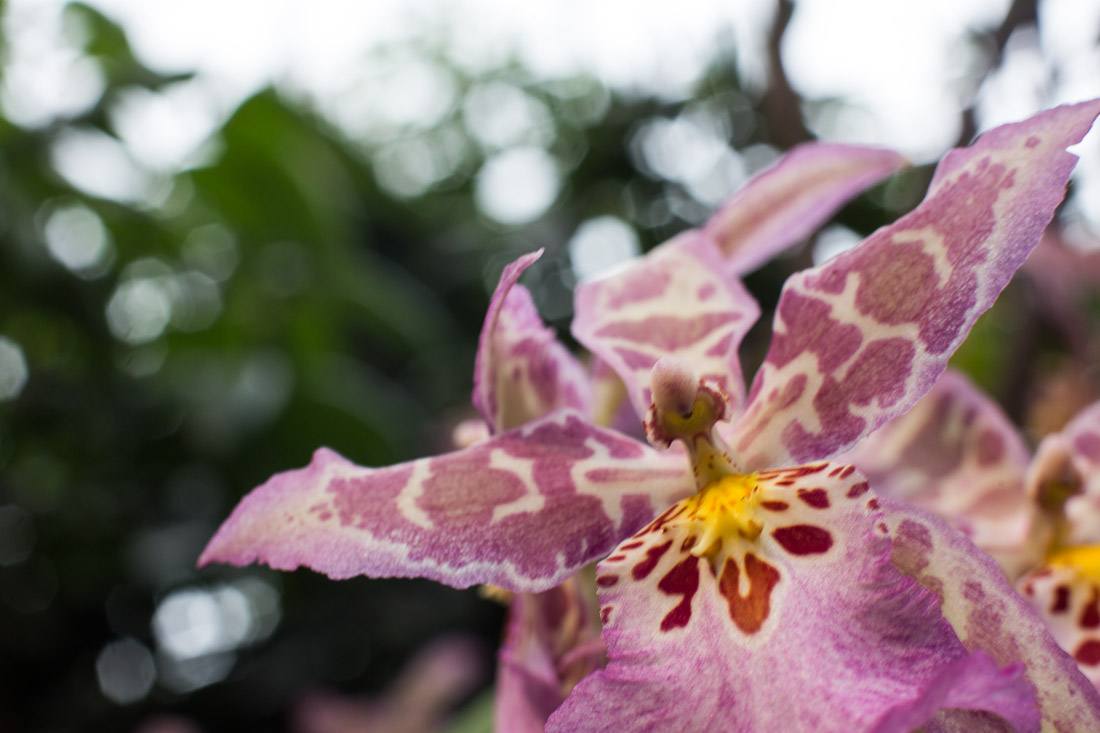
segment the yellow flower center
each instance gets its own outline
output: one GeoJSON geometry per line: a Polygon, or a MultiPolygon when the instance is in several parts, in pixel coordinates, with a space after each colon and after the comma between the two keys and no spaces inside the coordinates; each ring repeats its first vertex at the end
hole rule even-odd
{"type": "Polygon", "coordinates": [[[756,509],[760,502],[759,491],[756,474],[732,474],[723,476],[709,484],[685,501],[685,510],[681,516],[683,521],[697,526],[699,538],[691,549],[692,554],[702,557],[718,552],[723,539],[737,537],[753,540],[760,535],[763,526],[755,517],[756,509]]]}
{"type": "Polygon", "coordinates": [[[1076,571],[1081,578],[1090,582],[1100,584],[1100,545],[1084,545],[1082,546],[1068,547],[1052,553],[1048,558],[1048,564],[1053,567],[1064,568],[1070,568],[1076,571]]]}

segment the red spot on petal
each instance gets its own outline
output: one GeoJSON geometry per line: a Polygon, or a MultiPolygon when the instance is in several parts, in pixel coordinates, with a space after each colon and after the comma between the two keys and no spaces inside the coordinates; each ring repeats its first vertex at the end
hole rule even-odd
{"type": "Polygon", "coordinates": [[[607,624],[609,620],[610,613],[612,609],[612,606],[605,606],[600,608],[600,616],[602,624],[607,624]]]}
{"type": "Polygon", "coordinates": [[[663,554],[672,546],[672,540],[661,545],[651,547],[646,550],[646,558],[635,565],[632,569],[632,574],[635,580],[641,580],[648,576],[655,568],[663,554]]]}
{"type": "Polygon", "coordinates": [[[730,558],[726,559],[719,583],[719,591],[727,600],[729,612],[732,620],[743,633],[752,634],[759,630],[770,613],[770,597],[772,590],[780,579],[780,575],[774,567],[750,553],[745,555],[745,572],[749,587],[747,595],[741,596],[739,590],[739,580],[740,570],[736,562],[730,558]]]}
{"type": "Polygon", "coordinates": [[[776,485],[781,486],[791,486],[795,484],[795,480],[791,479],[786,479],[782,480],[776,481],[776,485]]]}
{"type": "Polygon", "coordinates": [[[829,464],[824,463],[819,465],[807,466],[802,466],[787,470],[787,475],[793,478],[797,478],[823,471],[829,464]]]}
{"type": "Polygon", "coordinates": [[[651,524],[634,536],[639,537],[649,533],[655,532],[663,527],[670,521],[684,511],[684,507],[680,502],[670,507],[655,519],[651,524]]]}
{"type": "Polygon", "coordinates": [[[1090,599],[1083,610],[1080,619],[1080,626],[1084,628],[1095,628],[1100,627],[1100,594],[1096,588],[1094,588],[1090,599]]]}
{"type": "Polygon", "coordinates": [[[762,501],[761,506],[767,510],[779,512],[780,511],[785,511],[789,506],[785,501],[770,500],[768,501],[762,501]]]}
{"type": "Polygon", "coordinates": [[[1100,663],[1100,641],[1094,640],[1087,640],[1079,645],[1074,653],[1074,658],[1080,663],[1089,666],[1094,666],[1100,663]]]}
{"type": "Polygon", "coordinates": [[[1028,581],[1023,588],[1023,593],[1029,597],[1034,595],[1034,586],[1032,582],[1028,581]]]}
{"type": "Polygon", "coordinates": [[[1037,147],[1040,143],[1040,138],[1037,136],[1031,135],[1033,136],[1029,136],[1025,142],[1026,147],[1031,148],[1037,147]]]}
{"type": "Polygon", "coordinates": [[[601,576],[597,577],[596,582],[598,586],[605,587],[610,587],[615,585],[619,580],[618,576],[608,575],[610,576],[601,576]]]}
{"type": "Polygon", "coordinates": [[[829,500],[827,492],[822,488],[818,488],[812,490],[800,489],[798,492],[798,497],[809,506],[818,509],[824,509],[829,507],[829,500]]]}
{"type": "Polygon", "coordinates": [[[689,535],[684,541],[681,546],[681,551],[684,552],[690,551],[696,544],[697,538],[695,535],[689,535]]]}
{"type": "Polygon", "coordinates": [[[826,529],[812,525],[801,524],[775,529],[772,533],[773,537],[789,552],[796,555],[820,554],[828,551],[833,543],[831,535],[826,529]]]}
{"type": "Polygon", "coordinates": [[[847,465],[840,473],[838,478],[845,479],[852,474],[855,470],[855,466],[851,465],[847,465]]]}
{"type": "Polygon", "coordinates": [[[1055,614],[1063,613],[1068,610],[1069,604],[1070,590],[1068,586],[1060,585],[1055,588],[1055,596],[1049,612],[1055,614]]]}
{"type": "Polygon", "coordinates": [[[640,547],[644,544],[644,541],[636,540],[638,541],[633,541],[620,545],[619,549],[624,550],[634,549],[640,547]]]}
{"type": "Polygon", "coordinates": [[[658,589],[667,594],[682,596],[681,600],[663,619],[660,626],[662,631],[668,631],[674,628],[686,626],[691,617],[691,602],[698,588],[699,583],[698,558],[689,556],[671,568],[658,584],[658,589]]]}
{"type": "Polygon", "coordinates": [[[877,510],[880,506],[877,498],[871,498],[867,503],[867,507],[873,510],[877,510]]]}
{"type": "Polygon", "coordinates": [[[860,482],[850,487],[846,494],[848,498],[856,498],[867,492],[870,488],[868,482],[860,482]]]}

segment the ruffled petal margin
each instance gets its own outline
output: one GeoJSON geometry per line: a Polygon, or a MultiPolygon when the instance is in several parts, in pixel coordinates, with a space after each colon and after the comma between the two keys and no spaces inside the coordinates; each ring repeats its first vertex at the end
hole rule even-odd
{"type": "Polygon", "coordinates": [[[606,554],[623,538],[648,522],[659,508],[692,492],[694,482],[681,455],[661,454],[636,441],[592,425],[576,414],[565,410],[460,451],[383,468],[361,468],[328,449],[317,450],[309,467],[277,474],[244,498],[212,539],[199,560],[200,566],[215,562],[244,565],[259,561],[281,571],[305,566],[337,579],[361,575],[376,577],[425,577],[458,587],[487,582],[513,590],[541,591],[561,582],[580,567],[606,554]]]}

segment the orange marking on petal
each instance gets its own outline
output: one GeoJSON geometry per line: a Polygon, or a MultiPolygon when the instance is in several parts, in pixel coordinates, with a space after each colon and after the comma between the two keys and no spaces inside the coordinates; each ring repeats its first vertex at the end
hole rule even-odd
{"type": "Polygon", "coordinates": [[[770,598],[772,590],[781,578],[779,572],[771,565],[749,553],[744,557],[745,571],[749,586],[749,590],[746,596],[740,596],[739,585],[740,568],[732,558],[726,558],[719,584],[719,591],[727,600],[730,616],[739,629],[746,634],[752,634],[759,630],[770,613],[770,598]]]}

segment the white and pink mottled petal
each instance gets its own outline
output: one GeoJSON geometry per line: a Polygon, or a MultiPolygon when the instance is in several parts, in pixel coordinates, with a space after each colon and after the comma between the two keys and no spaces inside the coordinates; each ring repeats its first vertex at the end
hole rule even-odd
{"type": "Polygon", "coordinates": [[[774,164],[752,178],[710,219],[703,231],[716,243],[727,263],[727,271],[740,275],[751,271],[787,247],[805,238],[826,221],[846,201],[907,164],[907,160],[897,152],[879,148],[831,143],[813,142],[794,147],[774,164]]]}
{"type": "Polygon", "coordinates": [[[1044,730],[1061,731],[1100,730],[1100,692],[1082,675],[1074,661],[1059,645],[1042,617],[1014,588],[994,561],[975,547],[972,542],[940,518],[904,503],[884,500],[883,504],[894,543],[894,564],[938,595],[943,616],[948,620],[968,650],[985,652],[1000,665],[1023,663],[1026,677],[1036,692],[1044,730]]]}
{"type": "Polygon", "coordinates": [[[938,611],[935,595],[892,566],[890,540],[867,482],[850,465],[820,464],[759,474],[761,532],[756,540],[730,537],[716,554],[691,554],[699,538],[684,501],[661,514],[641,532],[619,545],[598,567],[597,580],[609,665],[585,678],[550,719],[547,731],[661,731],[898,730],[889,717],[894,714],[906,722],[924,723],[946,705],[970,707],[1015,720],[1026,719],[1029,693],[1011,673],[975,661],[966,671],[994,678],[984,685],[990,696],[945,696],[944,687],[957,680],[960,665],[969,655],[938,611]]]}
{"type": "Polygon", "coordinates": [[[884,425],[844,456],[858,466],[880,495],[908,501],[947,518],[979,546],[998,560],[1012,578],[1040,562],[1049,530],[1035,503],[1025,491],[1024,479],[1031,458],[1021,436],[997,404],[979,390],[962,374],[949,370],[940,377],[931,391],[908,412],[884,425]]]}
{"type": "Polygon", "coordinates": [[[487,582],[513,590],[540,591],[562,582],[576,569],[606,554],[618,541],[644,525],[660,507],[691,492],[694,481],[681,456],[661,454],[630,438],[592,426],[574,412],[562,411],[460,451],[383,468],[361,468],[328,449],[318,449],[310,466],[276,475],[245,497],[212,539],[200,558],[201,566],[215,561],[237,565],[261,562],[282,571],[304,566],[338,579],[361,575],[376,577],[426,577],[458,587],[487,582]]]}
{"type": "Polygon", "coordinates": [[[1077,158],[1064,149],[1082,139],[1100,112],[1100,100],[1059,107],[985,133],[972,146],[952,152],[942,162],[937,179],[917,209],[819,267],[793,275],[785,284],[775,316],[771,348],[754,382],[733,448],[749,467],[802,462],[836,456],[887,421],[909,410],[931,387],[977,318],[988,308],[1038,242],[1064,196],[1066,183],[1077,158]]]}
{"type": "Polygon", "coordinates": [[[744,383],[737,350],[743,337],[759,316],[759,307],[737,279],[722,276],[722,261],[713,247],[692,230],[664,244],[611,276],[577,286],[573,332],[577,339],[621,377],[639,419],[644,419],[650,404],[649,380],[652,367],[663,356],[678,356],[691,363],[700,376],[726,392],[735,411],[743,403],[744,383]]]}
{"type": "Polygon", "coordinates": [[[1044,618],[1054,638],[1076,661],[1081,671],[1094,686],[1100,687],[1100,586],[1083,576],[1076,568],[1061,566],[1042,566],[1020,580],[1017,586],[1023,596],[1029,600],[1039,615],[1044,618]]]}
{"type": "Polygon", "coordinates": [[[591,404],[591,389],[586,371],[570,352],[541,321],[529,291],[517,282],[523,272],[538,260],[544,250],[539,250],[519,258],[505,267],[490,302],[480,335],[474,373],[473,403],[493,432],[505,431],[545,415],[559,408],[571,408],[587,415],[591,404]]]}

